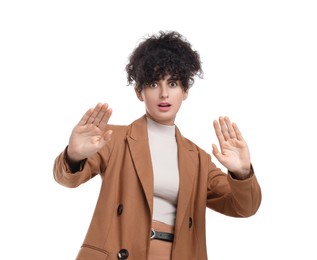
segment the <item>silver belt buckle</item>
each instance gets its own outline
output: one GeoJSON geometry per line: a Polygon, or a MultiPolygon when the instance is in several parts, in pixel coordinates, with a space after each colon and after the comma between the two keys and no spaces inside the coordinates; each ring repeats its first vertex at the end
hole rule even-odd
{"type": "Polygon", "coordinates": [[[151,228],[151,234],[150,238],[151,240],[154,239],[156,234],[154,228],[151,228]]]}

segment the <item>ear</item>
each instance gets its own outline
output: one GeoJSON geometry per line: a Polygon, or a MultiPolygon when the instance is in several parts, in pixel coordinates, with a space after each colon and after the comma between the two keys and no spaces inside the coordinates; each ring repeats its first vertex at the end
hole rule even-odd
{"type": "Polygon", "coordinates": [[[136,85],[134,88],[137,98],[141,101],[145,101],[143,99],[142,92],[141,94],[142,90],[139,90],[136,85]]]}
{"type": "Polygon", "coordinates": [[[189,92],[188,88],[187,90],[183,92],[183,101],[187,99],[189,92]]]}

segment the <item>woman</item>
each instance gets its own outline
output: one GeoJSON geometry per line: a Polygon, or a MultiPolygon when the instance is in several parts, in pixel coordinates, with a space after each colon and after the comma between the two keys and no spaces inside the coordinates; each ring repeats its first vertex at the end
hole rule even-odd
{"type": "Polygon", "coordinates": [[[211,156],[192,142],[181,135],[180,131],[174,124],[177,113],[189,93],[189,88],[194,84],[194,77],[202,75],[200,57],[183,36],[176,32],[160,32],[143,40],[133,52],[126,67],[128,83],[134,85],[137,98],[145,104],[145,115],[126,126],[108,125],[112,111],[108,104],[97,104],[95,108],[88,110],[72,131],[67,148],[55,159],[54,176],[57,182],[68,187],[76,187],[97,175],[102,176],[102,185],[92,220],[83,244],[76,259],[83,260],[129,259],[142,260],[164,260],[173,259],[180,260],[207,259],[205,228],[205,213],[206,207],[226,215],[236,217],[248,217],[256,213],[261,203],[261,192],[250,161],[249,149],[236,124],[230,122],[228,117],[220,117],[218,121],[214,121],[215,132],[220,144],[220,149],[213,144],[213,154],[229,172],[224,174],[211,160],[211,156]]]}

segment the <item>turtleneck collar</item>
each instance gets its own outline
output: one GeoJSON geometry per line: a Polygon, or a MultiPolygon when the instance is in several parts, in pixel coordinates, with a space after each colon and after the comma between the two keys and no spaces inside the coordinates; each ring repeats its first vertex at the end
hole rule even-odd
{"type": "Polygon", "coordinates": [[[175,137],[175,125],[166,125],[160,124],[156,122],[148,117],[147,118],[146,116],[148,129],[151,133],[156,134],[168,136],[175,137]]]}

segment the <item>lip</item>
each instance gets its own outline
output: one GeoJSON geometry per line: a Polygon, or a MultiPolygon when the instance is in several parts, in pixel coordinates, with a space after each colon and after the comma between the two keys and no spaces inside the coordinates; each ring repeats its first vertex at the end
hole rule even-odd
{"type": "Polygon", "coordinates": [[[162,102],[158,104],[158,107],[160,111],[168,111],[170,109],[171,105],[170,103],[166,102],[162,102]]]}

